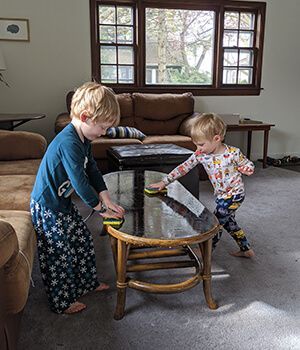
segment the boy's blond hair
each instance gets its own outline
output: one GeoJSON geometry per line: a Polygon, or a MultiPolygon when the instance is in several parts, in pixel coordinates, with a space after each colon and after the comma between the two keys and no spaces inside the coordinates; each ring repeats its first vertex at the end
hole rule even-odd
{"type": "Polygon", "coordinates": [[[200,142],[204,140],[208,140],[211,141],[215,135],[221,136],[221,140],[223,141],[226,131],[226,125],[219,115],[212,113],[203,113],[197,117],[192,126],[191,131],[191,137],[194,142],[200,142]]]}
{"type": "Polygon", "coordinates": [[[116,97],[113,91],[109,88],[100,84],[93,82],[88,82],[77,88],[72,98],[71,105],[71,114],[70,112],[72,118],[80,118],[80,114],[84,111],[88,112],[87,113],[87,117],[95,121],[100,121],[104,123],[111,123],[111,125],[118,125],[120,120],[120,110],[118,102],[116,97]]]}

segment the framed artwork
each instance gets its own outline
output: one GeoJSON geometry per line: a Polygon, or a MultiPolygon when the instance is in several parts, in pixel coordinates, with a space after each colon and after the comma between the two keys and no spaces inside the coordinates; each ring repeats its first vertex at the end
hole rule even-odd
{"type": "Polygon", "coordinates": [[[27,19],[9,18],[0,18],[0,40],[3,41],[29,41],[30,39],[29,26],[29,20],[27,19]]]}

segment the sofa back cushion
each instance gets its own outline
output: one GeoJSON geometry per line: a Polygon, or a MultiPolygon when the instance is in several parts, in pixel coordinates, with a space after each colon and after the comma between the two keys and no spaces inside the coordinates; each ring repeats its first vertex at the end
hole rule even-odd
{"type": "Polygon", "coordinates": [[[151,94],[133,93],[132,95],[134,108],[135,124],[136,127],[147,135],[163,135],[167,134],[172,135],[176,134],[183,119],[193,113],[194,105],[194,100],[191,93],[177,94],[151,94]]]}
{"type": "MultiPolygon", "coordinates": [[[[123,94],[118,94],[116,95],[120,108],[121,119],[120,120],[120,126],[129,126],[134,127],[133,106],[131,95],[132,94],[126,93],[121,93],[123,94]]],[[[70,115],[71,108],[71,104],[72,98],[74,94],[74,91],[69,91],[66,96],[66,103],[68,112],[70,115]]]]}
{"type": "Polygon", "coordinates": [[[121,115],[120,122],[119,126],[127,126],[134,127],[134,121],[133,106],[131,94],[127,93],[121,93],[123,94],[118,94],[116,95],[120,108],[120,117],[121,115]]]}
{"type": "Polygon", "coordinates": [[[37,159],[42,158],[45,152],[47,145],[46,139],[41,135],[36,133],[23,131],[10,131],[0,130],[0,160],[6,161],[11,160],[33,159],[37,159]]]}

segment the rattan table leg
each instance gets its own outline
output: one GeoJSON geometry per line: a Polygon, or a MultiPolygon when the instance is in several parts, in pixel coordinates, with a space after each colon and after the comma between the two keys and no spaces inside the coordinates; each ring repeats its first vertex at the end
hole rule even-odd
{"type": "Polygon", "coordinates": [[[114,319],[118,320],[122,319],[124,315],[126,296],[127,281],[126,280],[126,272],[127,258],[126,260],[127,250],[126,245],[123,241],[119,240],[118,239],[117,246],[117,303],[115,312],[114,317],[114,319]]]}
{"type": "Polygon", "coordinates": [[[109,234],[110,240],[110,241],[113,257],[115,270],[117,274],[117,239],[110,235],[109,234]]]}
{"type": "Polygon", "coordinates": [[[203,284],[203,288],[206,301],[207,304],[210,309],[217,309],[218,305],[214,300],[212,296],[211,279],[211,265],[212,243],[212,239],[210,239],[200,244],[199,243],[203,256],[203,269],[202,274],[203,284]]]}

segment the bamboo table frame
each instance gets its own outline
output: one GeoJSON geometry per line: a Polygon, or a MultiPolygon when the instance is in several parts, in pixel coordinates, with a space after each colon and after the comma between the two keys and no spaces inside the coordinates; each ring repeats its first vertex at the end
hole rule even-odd
{"type": "MultiPolygon", "coordinates": [[[[201,226],[199,217],[177,199],[183,195],[189,200],[192,199],[199,203],[179,182],[172,183],[173,190],[168,196],[160,195],[154,199],[146,199],[146,203],[154,203],[152,208],[154,211],[159,204],[173,210],[175,222],[179,214],[182,218],[182,226],[186,229],[185,223],[187,219],[193,233],[184,235],[179,238],[149,238],[127,232],[130,225],[118,229],[111,226],[104,226],[110,237],[117,278],[117,303],[114,318],[118,320],[122,319],[125,313],[126,289],[131,288],[146,292],[157,293],[173,293],[182,292],[195,286],[203,280],[203,289],[206,302],[210,310],[218,307],[212,296],[211,283],[211,263],[212,239],[219,229],[219,224],[216,218],[204,207],[202,220],[208,219],[210,225],[205,224],[201,232],[196,232],[201,226]],[[127,273],[165,269],[195,267],[194,275],[178,283],[161,284],[151,283],[131,278],[127,273]],[[202,257],[202,264],[190,246],[195,244],[199,245],[202,257]],[[169,258],[173,259],[156,262],[137,262],[140,260],[155,259],[169,258]],[[178,261],[177,256],[186,256],[190,259],[178,261]]],[[[123,171],[105,175],[104,177],[113,199],[122,205],[122,201],[118,201],[118,192],[126,181],[126,176],[142,172],[136,171],[123,171]],[[119,189],[114,180],[117,176],[120,180],[119,189]],[[115,190],[112,194],[110,187],[115,190]]],[[[142,210],[136,215],[137,231],[148,220],[146,211],[142,210]]],[[[145,171],[145,179],[150,173],[150,179],[154,180],[153,174],[161,178],[163,174],[156,172],[145,171]]],[[[136,196],[140,189],[138,185],[135,189],[136,196]]],[[[146,196],[143,192],[139,197],[146,196]]],[[[125,213],[125,224],[127,219],[125,213]]],[[[127,207],[127,211],[131,210],[127,207]]]]}

